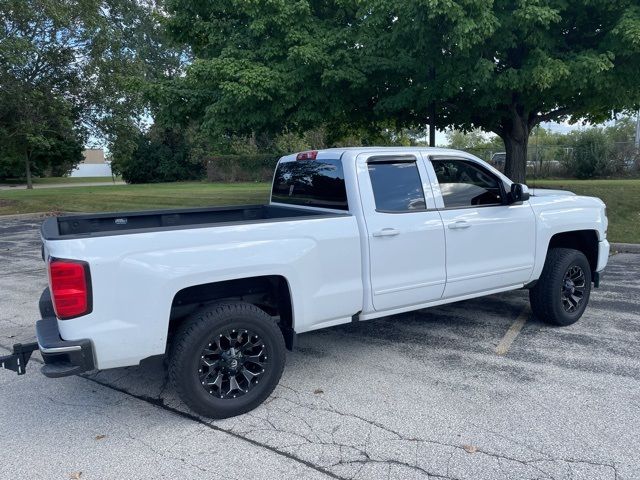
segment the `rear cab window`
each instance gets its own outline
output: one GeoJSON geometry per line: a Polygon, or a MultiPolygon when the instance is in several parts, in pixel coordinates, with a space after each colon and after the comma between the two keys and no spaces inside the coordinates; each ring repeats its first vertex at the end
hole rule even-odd
{"type": "Polygon", "coordinates": [[[278,164],[274,177],[271,200],[273,202],[312,207],[340,210],[348,211],[348,203],[342,161],[338,159],[305,159],[282,162],[278,164]]]}
{"type": "Polygon", "coordinates": [[[399,213],[417,211],[424,211],[426,207],[420,176],[415,160],[411,161],[378,160],[368,162],[368,170],[372,186],[377,211],[383,213],[399,213]]]}

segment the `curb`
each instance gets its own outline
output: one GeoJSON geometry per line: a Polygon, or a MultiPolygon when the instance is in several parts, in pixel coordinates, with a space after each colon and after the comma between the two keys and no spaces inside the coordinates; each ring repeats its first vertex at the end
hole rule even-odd
{"type": "Polygon", "coordinates": [[[23,220],[43,218],[50,216],[52,216],[52,212],[33,212],[35,213],[16,214],[4,215],[0,215],[0,220],[10,220],[14,219],[19,220],[23,220]]]}
{"type": "Polygon", "coordinates": [[[612,252],[619,253],[627,253],[640,254],[640,244],[622,243],[611,243],[611,248],[612,252]]]}

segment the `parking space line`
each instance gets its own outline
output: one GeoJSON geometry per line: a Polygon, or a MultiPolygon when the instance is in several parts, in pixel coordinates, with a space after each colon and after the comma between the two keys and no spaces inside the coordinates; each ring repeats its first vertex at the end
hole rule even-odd
{"type": "Polygon", "coordinates": [[[495,350],[498,355],[506,355],[508,352],[510,347],[524,326],[529,316],[530,310],[529,305],[522,310],[522,311],[507,331],[497,346],[495,350]]]}

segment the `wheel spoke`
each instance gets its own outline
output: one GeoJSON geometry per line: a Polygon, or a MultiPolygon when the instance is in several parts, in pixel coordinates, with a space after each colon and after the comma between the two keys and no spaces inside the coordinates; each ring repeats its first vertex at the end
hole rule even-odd
{"type": "Polygon", "coordinates": [[[258,337],[254,335],[247,335],[247,339],[243,345],[241,346],[241,350],[244,351],[250,350],[255,348],[259,346],[264,346],[262,340],[258,337]]]}
{"type": "Polygon", "coordinates": [[[216,343],[216,347],[214,348],[208,347],[210,348],[205,348],[202,353],[202,355],[207,356],[220,355],[222,351],[218,345],[216,343]]]}
{"type": "Polygon", "coordinates": [[[582,299],[582,297],[574,294],[572,295],[571,296],[572,301],[573,299],[574,305],[576,308],[582,299]]]}
{"type": "Polygon", "coordinates": [[[262,365],[266,362],[260,360],[262,356],[263,357],[265,348],[263,346],[257,354],[247,355],[244,356],[245,362],[248,362],[260,365],[262,365]]]}
{"type": "Polygon", "coordinates": [[[218,359],[212,360],[213,359],[208,359],[205,357],[201,359],[201,363],[205,366],[209,368],[212,368],[216,366],[219,362],[219,360],[218,359]]]}
{"type": "MultiPolygon", "coordinates": [[[[220,389],[222,382],[222,373],[218,372],[215,378],[212,382],[207,382],[205,378],[205,385],[208,386],[215,386],[219,388],[217,389],[220,389]]],[[[210,378],[213,374],[208,374],[206,378],[210,378]]]]}
{"type": "Polygon", "coordinates": [[[231,394],[231,392],[236,390],[240,390],[240,387],[235,376],[231,375],[229,379],[229,389],[227,393],[227,395],[231,394]]]}
{"type": "Polygon", "coordinates": [[[241,373],[247,381],[250,386],[252,381],[252,380],[258,376],[260,375],[258,373],[254,373],[249,370],[245,368],[244,368],[241,373]]]}

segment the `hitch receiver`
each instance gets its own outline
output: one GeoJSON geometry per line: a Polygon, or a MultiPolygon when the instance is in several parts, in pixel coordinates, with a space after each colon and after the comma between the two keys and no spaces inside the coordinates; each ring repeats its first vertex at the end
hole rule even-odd
{"type": "Polygon", "coordinates": [[[13,345],[13,353],[5,356],[0,356],[0,367],[17,372],[18,375],[22,375],[26,373],[26,367],[34,350],[39,350],[38,342],[33,342],[31,343],[23,344],[19,343],[13,345]]]}

